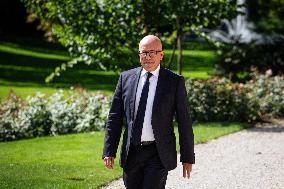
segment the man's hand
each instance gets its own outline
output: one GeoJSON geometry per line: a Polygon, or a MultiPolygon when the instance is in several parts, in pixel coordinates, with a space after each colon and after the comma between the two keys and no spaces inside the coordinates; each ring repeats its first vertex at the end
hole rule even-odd
{"type": "Polygon", "coordinates": [[[190,178],[190,174],[192,170],[192,164],[188,163],[182,163],[183,165],[183,177],[186,178],[187,176],[188,180],[190,178]]]}
{"type": "Polygon", "coordinates": [[[104,160],[105,166],[109,169],[113,169],[114,161],[115,158],[113,157],[106,157],[102,160],[104,160]]]}

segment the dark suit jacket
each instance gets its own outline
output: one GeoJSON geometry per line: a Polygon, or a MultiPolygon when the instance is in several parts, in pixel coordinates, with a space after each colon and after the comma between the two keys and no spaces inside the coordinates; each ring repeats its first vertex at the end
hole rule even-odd
{"type": "MultiPolygon", "coordinates": [[[[192,123],[188,106],[187,105],[187,96],[185,86],[184,78],[166,69],[161,66],[155,95],[153,104],[152,117],[152,127],[158,152],[161,160],[166,169],[169,170],[176,168],[177,164],[176,138],[174,133],[173,120],[175,114],[178,124],[180,151],[181,156],[180,161],[186,163],[194,163],[195,159],[194,152],[194,137],[192,129],[192,123]]],[[[125,128],[123,136],[123,140],[121,149],[120,164],[122,168],[124,168],[128,153],[132,131],[134,116],[136,91],[142,68],[143,67],[139,67],[123,72],[120,76],[115,92],[110,110],[108,119],[105,130],[105,137],[103,154],[103,158],[107,156],[116,157],[116,154],[122,131],[123,122],[123,118],[125,118],[125,128]]]]}

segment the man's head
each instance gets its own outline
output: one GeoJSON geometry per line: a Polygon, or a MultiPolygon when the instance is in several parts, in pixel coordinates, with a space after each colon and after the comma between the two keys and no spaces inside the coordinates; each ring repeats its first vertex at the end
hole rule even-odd
{"type": "Polygon", "coordinates": [[[150,72],[156,70],[156,69],[159,65],[161,60],[163,59],[164,53],[162,50],[162,44],[159,38],[153,35],[147,35],[140,41],[139,46],[139,50],[140,62],[144,69],[150,72]]]}

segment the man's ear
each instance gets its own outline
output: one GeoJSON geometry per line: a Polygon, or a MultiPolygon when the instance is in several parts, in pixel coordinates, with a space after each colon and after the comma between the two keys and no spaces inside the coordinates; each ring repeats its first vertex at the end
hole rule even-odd
{"type": "Polygon", "coordinates": [[[162,51],[161,54],[160,60],[163,60],[164,56],[164,51],[162,51]]]}

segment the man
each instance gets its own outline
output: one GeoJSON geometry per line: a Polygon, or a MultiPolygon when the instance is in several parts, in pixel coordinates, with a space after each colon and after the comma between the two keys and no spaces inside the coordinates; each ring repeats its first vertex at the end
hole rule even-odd
{"type": "Polygon", "coordinates": [[[125,128],[123,136],[120,159],[120,164],[123,169],[123,178],[126,188],[131,189],[136,189],[140,188],[147,189],[151,188],[156,189],[165,188],[168,171],[176,168],[177,164],[176,139],[174,134],[173,119],[175,114],[178,125],[181,160],[183,167],[183,177],[189,178],[195,160],[194,151],[194,138],[191,119],[187,103],[187,99],[184,78],[160,66],[160,62],[163,58],[164,54],[161,42],[159,38],[152,35],[148,35],[141,40],[139,44],[139,52],[141,67],[133,69],[123,72],[120,76],[115,92],[109,114],[109,116],[105,131],[105,139],[103,155],[103,159],[106,167],[112,170],[122,130],[123,118],[125,118],[125,128]]]}

